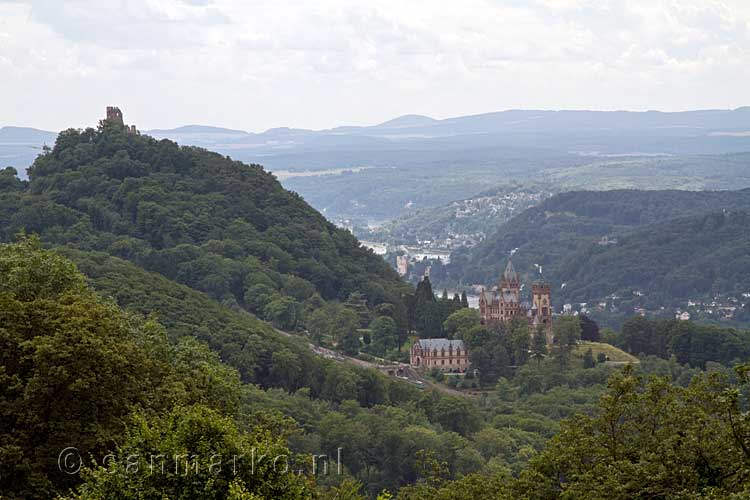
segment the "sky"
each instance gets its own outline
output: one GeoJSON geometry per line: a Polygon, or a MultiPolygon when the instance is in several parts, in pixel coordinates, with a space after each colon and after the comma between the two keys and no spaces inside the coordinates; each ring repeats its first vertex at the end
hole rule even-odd
{"type": "Polygon", "coordinates": [[[280,126],[320,129],[341,125],[370,125],[411,112],[441,118],[509,109],[680,110],[750,106],[750,0],[435,0],[303,0],[266,1],[196,0],[0,0],[0,124],[56,130],[94,125],[109,104],[120,106],[128,123],[135,123],[142,129],[167,128],[188,124],[207,124],[257,132],[280,126]]]}

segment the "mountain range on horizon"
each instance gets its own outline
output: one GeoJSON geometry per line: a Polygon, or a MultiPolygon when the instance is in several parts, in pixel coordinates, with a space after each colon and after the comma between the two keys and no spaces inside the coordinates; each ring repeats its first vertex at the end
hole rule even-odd
{"type": "MultiPolygon", "coordinates": [[[[212,134],[252,136],[303,133],[325,134],[348,133],[367,133],[393,129],[429,129],[434,136],[456,133],[490,133],[496,130],[524,130],[531,121],[541,120],[543,126],[534,128],[544,129],[548,126],[572,125],[587,128],[612,127],[616,128],[645,127],[726,128],[745,127],[750,116],[750,105],[732,109],[707,109],[683,111],[662,111],[656,110],[640,111],[618,110],[614,111],[565,109],[557,110],[525,109],[512,109],[451,117],[440,119],[418,114],[405,114],[378,124],[361,126],[344,125],[326,129],[311,129],[288,127],[273,127],[261,132],[249,132],[245,130],[205,124],[189,124],[172,128],[156,128],[143,131],[149,135],[174,134],[212,134]]],[[[24,139],[30,136],[46,136],[55,132],[28,126],[17,126],[8,125],[0,127],[0,139],[4,142],[13,137],[24,139]]]]}
{"type": "MultiPolygon", "coordinates": [[[[144,134],[214,150],[245,162],[260,163],[272,170],[312,170],[361,166],[396,166],[433,161],[434,157],[449,161],[460,161],[470,153],[479,161],[518,155],[595,155],[660,154],[669,155],[737,152],[750,150],[750,106],[731,110],[705,110],[674,112],[647,111],[527,110],[510,110],[440,119],[414,114],[405,115],[372,126],[342,126],[321,130],[280,127],[257,133],[209,125],[187,125],[169,129],[143,130],[144,134]]],[[[3,126],[0,130],[0,164],[24,169],[34,159],[42,145],[52,143],[57,133],[28,127],[3,126]]]]}

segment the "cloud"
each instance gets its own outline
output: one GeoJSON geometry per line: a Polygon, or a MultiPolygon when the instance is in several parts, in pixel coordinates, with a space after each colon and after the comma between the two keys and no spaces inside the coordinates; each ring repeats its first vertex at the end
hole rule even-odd
{"type": "MultiPolygon", "coordinates": [[[[741,0],[534,0],[528,1],[470,0],[439,5],[431,1],[375,0],[361,3],[342,0],[268,2],[262,1],[199,0],[67,1],[39,0],[0,2],[0,69],[6,77],[0,84],[3,98],[47,87],[75,96],[87,89],[92,109],[111,99],[140,114],[141,120],[156,126],[217,119],[217,124],[256,129],[274,125],[321,127],[350,122],[371,124],[408,111],[441,116],[514,107],[676,109],[747,104],[750,51],[750,8],[741,0]]],[[[17,121],[46,116],[53,99],[39,98],[28,108],[10,101],[3,120],[17,121]]]]}

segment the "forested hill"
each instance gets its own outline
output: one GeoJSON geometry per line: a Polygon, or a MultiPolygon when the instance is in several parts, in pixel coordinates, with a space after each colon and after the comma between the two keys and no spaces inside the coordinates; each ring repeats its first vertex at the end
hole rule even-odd
{"type": "Polygon", "coordinates": [[[262,313],[271,302],[277,301],[275,311],[293,325],[305,300],[345,300],[353,292],[363,293],[370,306],[385,302],[394,304],[397,314],[404,315],[401,295],[405,286],[381,258],[361,246],[351,234],[333,226],[296,194],[284,190],[274,177],[257,165],[247,165],[196,147],[181,147],[172,141],[128,134],[122,126],[105,123],[97,129],[62,131],[50,153],[39,156],[29,171],[29,183],[17,181],[7,169],[0,178],[0,239],[10,241],[18,231],[38,232],[48,244],[72,246],[84,250],[102,251],[131,261],[144,268],[204,292],[227,305],[262,313]]]}
{"type": "Polygon", "coordinates": [[[661,305],[723,293],[741,293],[750,289],[750,212],[722,212],[676,219],[648,226],[620,238],[615,245],[589,245],[563,261],[559,267],[558,279],[566,284],[560,295],[571,301],[582,301],[614,294],[631,296],[634,290],[646,297],[645,304],[661,305]]]}
{"type": "MultiPolygon", "coordinates": [[[[454,254],[452,268],[453,278],[468,283],[494,283],[511,250],[518,248],[514,256],[516,268],[528,274],[535,272],[535,264],[541,265],[546,278],[559,284],[585,274],[590,283],[583,284],[570,296],[580,297],[584,290],[599,292],[603,290],[591,273],[605,271],[615,290],[617,283],[629,282],[631,265],[637,265],[634,269],[643,269],[647,264],[634,262],[652,250],[658,255],[661,245],[669,245],[668,235],[679,236],[680,242],[666,261],[660,258],[664,268],[653,268],[639,281],[639,286],[647,286],[646,281],[653,280],[653,285],[680,266],[684,266],[681,272],[686,272],[709,252],[689,254],[687,249],[707,243],[701,239],[706,235],[697,230],[708,213],[750,209],[750,189],[736,191],[649,191],[621,190],[598,192],[568,192],[551,197],[539,205],[523,212],[500,227],[497,232],[468,252],[454,254]],[[600,266],[595,272],[585,258],[600,254],[600,266]],[[655,224],[653,229],[627,240],[622,236],[655,224]],[[618,240],[618,244],[598,245],[604,236],[618,240]],[[696,222],[666,222],[690,216],[697,216],[696,222]],[[660,240],[648,238],[661,233],[664,237],[660,240]],[[620,244],[628,240],[627,250],[620,244]]],[[[742,218],[733,218],[728,227],[742,235],[742,218]]],[[[722,249],[712,245],[705,247],[721,253],[722,249]]]]}

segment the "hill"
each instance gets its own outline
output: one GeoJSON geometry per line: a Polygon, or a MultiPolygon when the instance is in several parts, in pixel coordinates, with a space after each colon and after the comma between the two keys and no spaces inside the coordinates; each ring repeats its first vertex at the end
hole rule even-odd
{"type": "Polygon", "coordinates": [[[0,238],[8,242],[17,231],[38,232],[48,244],[73,246],[77,249],[103,251],[201,291],[226,304],[268,317],[266,308],[273,302],[279,315],[288,317],[283,326],[294,329],[306,300],[346,300],[353,292],[363,293],[369,307],[391,302],[402,319],[405,315],[401,295],[408,288],[382,260],[360,244],[350,233],[336,228],[297,195],[283,189],[276,179],[257,165],[246,165],[196,147],[181,147],[167,139],[159,141],[144,135],[132,135],[114,124],[95,129],[62,131],[50,153],[39,157],[29,170],[30,181],[27,186],[17,185],[0,197],[0,211],[3,215],[0,238]]]}
{"type": "Polygon", "coordinates": [[[721,211],[750,210],[750,189],[737,191],[646,191],[622,190],[599,192],[581,191],[558,194],[527,210],[505,223],[492,235],[473,249],[454,252],[449,270],[451,279],[465,283],[494,283],[511,251],[515,249],[514,264],[529,278],[537,277],[535,264],[541,265],[544,277],[566,287],[556,292],[557,300],[594,300],[627,288],[670,291],[663,299],[673,299],[696,293],[706,294],[720,289],[727,292],[750,284],[741,272],[733,279],[731,274],[742,261],[742,253],[736,249],[746,236],[744,215],[721,215],[721,211]],[[718,259],[710,268],[713,273],[719,265],[724,270],[706,283],[706,261],[718,259]],[[685,288],[685,279],[692,284],[691,289],[685,288]],[[721,222],[711,223],[719,217],[721,222]]]}
{"type": "Polygon", "coordinates": [[[572,302],[615,295],[629,297],[637,290],[640,303],[651,305],[664,305],[692,299],[700,299],[720,294],[746,292],[750,290],[750,213],[726,211],[683,218],[678,218],[647,226],[634,232],[618,237],[617,244],[604,246],[591,244],[574,253],[561,262],[556,273],[559,281],[566,284],[560,295],[572,302]]]}

